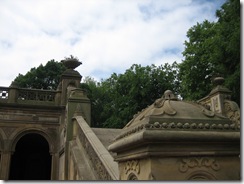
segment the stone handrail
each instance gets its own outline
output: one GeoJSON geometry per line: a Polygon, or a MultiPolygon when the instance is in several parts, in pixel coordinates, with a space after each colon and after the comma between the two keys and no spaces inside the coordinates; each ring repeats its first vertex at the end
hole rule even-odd
{"type": "Polygon", "coordinates": [[[79,139],[79,140],[83,146],[88,156],[97,175],[99,180],[119,180],[119,175],[118,164],[116,163],[111,155],[101,142],[97,137],[89,126],[83,118],[82,116],[77,116],[73,119],[74,123],[74,132],[73,136],[79,139]]]}
{"type": "Polygon", "coordinates": [[[36,102],[31,104],[41,105],[39,104],[43,102],[47,103],[48,101],[48,105],[55,104],[55,105],[59,104],[57,96],[61,92],[49,90],[34,89],[30,89],[11,87],[0,87],[0,100],[1,102],[14,103],[21,103],[36,102]]]}

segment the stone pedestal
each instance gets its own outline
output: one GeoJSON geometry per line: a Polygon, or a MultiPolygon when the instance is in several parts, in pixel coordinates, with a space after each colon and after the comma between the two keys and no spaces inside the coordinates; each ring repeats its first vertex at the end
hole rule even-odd
{"type": "Polygon", "coordinates": [[[178,101],[168,90],[164,97],[155,101],[155,103],[136,115],[124,128],[122,132],[109,147],[110,151],[117,153],[115,160],[119,163],[120,180],[177,180],[181,181],[186,180],[240,180],[240,127],[224,116],[220,116],[198,104],[181,101],[178,101]]]}

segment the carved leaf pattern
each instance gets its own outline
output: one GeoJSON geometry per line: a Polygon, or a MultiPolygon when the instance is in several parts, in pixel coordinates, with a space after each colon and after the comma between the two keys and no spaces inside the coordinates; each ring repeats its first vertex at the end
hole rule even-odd
{"type": "Polygon", "coordinates": [[[140,168],[139,161],[137,160],[130,160],[132,161],[127,161],[124,168],[126,175],[129,171],[133,171],[137,173],[138,175],[140,172],[140,168]]]}

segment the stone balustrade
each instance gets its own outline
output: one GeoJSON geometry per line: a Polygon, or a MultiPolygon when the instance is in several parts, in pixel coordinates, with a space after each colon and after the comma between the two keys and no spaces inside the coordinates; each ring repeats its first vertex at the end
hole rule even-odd
{"type": "Polygon", "coordinates": [[[59,105],[60,103],[60,99],[61,91],[42,90],[40,89],[30,89],[11,87],[0,87],[0,102],[3,103],[25,104],[38,105],[44,104],[47,105],[59,105]]]}

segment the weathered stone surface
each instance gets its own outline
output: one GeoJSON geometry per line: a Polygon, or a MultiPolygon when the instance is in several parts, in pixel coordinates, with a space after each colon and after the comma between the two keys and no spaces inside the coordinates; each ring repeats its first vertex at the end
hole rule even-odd
{"type": "MultiPolygon", "coordinates": [[[[240,180],[240,126],[228,117],[223,114],[207,109],[204,105],[197,103],[181,101],[177,100],[171,91],[167,90],[162,98],[156,100],[152,105],[138,113],[123,129],[120,134],[116,137],[114,142],[109,147],[110,151],[117,153],[115,160],[118,162],[120,171],[120,179],[125,180],[205,180],[240,180]]],[[[231,105],[232,109],[238,110],[238,107],[231,105]]]]}

